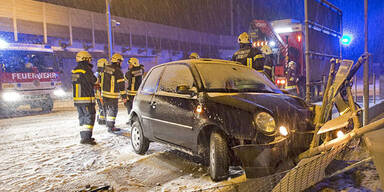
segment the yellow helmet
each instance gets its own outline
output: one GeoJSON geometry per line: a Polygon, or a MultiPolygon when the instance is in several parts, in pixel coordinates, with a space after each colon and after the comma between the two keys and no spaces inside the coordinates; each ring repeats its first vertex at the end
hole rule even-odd
{"type": "Polygon", "coordinates": [[[76,56],[76,62],[80,62],[85,61],[91,62],[92,58],[91,54],[89,52],[85,51],[81,51],[77,53],[76,56]]]}
{"type": "Polygon", "coordinates": [[[250,41],[248,33],[244,32],[240,34],[238,38],[238,43],[245,44],[251,43],[250,42],[250,41]]]}
{"type": "Polygon", "coordinates": [[[260,50],[261,50],[263,54],[268,55],[272,54],[273,53],[271,48],[267,45],[263,45],[265,46],[262,46],[260,50]]]}
{"type": "Polygon", "coordinates": [[[108,65],[108,63],[107,59],[103,58],[102,58],[98,60],[97,63],[97,67],[99,67],[103,68],[108,65]]]}
{"type": "Polygon", "coordinates": [[[139,61],[137,58],[131,57],[133,58],[130,58],[128,62],[129,62],[129,64],[135,67],[136,67],[140,66],[139,61]]]}
{"type": "Polygon", "coordinates": [[[124,59],[122,55],[118,53],[116,53],[112,55],[111,59],[111,63],[120,63],[121,64],[122,63],[124,59]]]}
{"type": "Polygon", "coordinates": [[[189,57],[191,59],[199,59],[200,58],[198,54],[196,52],[192,52],[189,57]]]}
{"type": "Polygon", "coordinates": [[[288,64],[288,67],[291,68],[295,68],[296,67],[296,63],[294,61],[290,61],[288,64]]]}

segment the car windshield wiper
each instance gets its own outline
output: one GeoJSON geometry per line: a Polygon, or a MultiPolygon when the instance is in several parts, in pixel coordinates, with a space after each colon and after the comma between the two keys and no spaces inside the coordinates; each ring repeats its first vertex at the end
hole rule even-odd
{"type": "Polygon", "coordinates": [[[251,92],[266,93],[277,93],[275,92],[270,90],[264,89],[249,88],[244,88],[239,90],[242,92],[251,92]]]}
{"type": "Polygon", "coordinates": [[[239,89],[225,88],[214,88],[212,89],[207,89],[207,92],[240,92],[240,91],[239,89]]]}

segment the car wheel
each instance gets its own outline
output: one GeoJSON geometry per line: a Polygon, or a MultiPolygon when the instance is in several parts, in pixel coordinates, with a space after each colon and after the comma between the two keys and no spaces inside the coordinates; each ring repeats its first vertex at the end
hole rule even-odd
{"type": "Polygon", "coordinates": [[[134,121],[131,128],[131,143],[134,150],[137,154],[141,154],[142,155],[146,153],[149,147],[149,141],[146,137],[145,139],[142,128],[139,122],[138,121],[134,121]]]}
{"type": "Polygon", "coordinates": [[[210,137],[210,163],[209,161],[210,169],[210,175],[212,180],[214,181],[218,181],[224,179],[228,176],[229,166],[229,152],[227,142],[226,140],[220,133],[216,132],[212,132],[211,136],[210,137]]]}

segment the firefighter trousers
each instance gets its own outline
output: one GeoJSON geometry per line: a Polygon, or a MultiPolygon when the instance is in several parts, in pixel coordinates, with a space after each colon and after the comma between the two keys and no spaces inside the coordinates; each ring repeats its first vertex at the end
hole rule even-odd
{"type": "Polygon", "coordinates": [[[133,104],[134,96],[129,95],[128,98],[128,100],[126,104],[125,103],[128,112],[128,116],[129,115],[132,109],[133,104]]]}
{"type": "Polygon", "coordinates": [[[85,132],[89,133],[87,134],[90,138],[92,135],[92,131],[94,126],[96,110],[95,109],[95,104],[84,104],[80,105],[77,105],[78,116],[80,128],[80,134],[84,136],[84,132],[85,132]],[[83,134],[82,133],[83,131],[83,134]]]}
{"type": "Polygon", "coordinates": [[[99,124],[105,124],[105,108],[102,102],[101,103],[101,99],[97,99],[98,111],[97,120],[99,124]]]}
{"type": "Polygon", "coordinates": [[[108,128],[114,128],[115,126],[115,122],[118,111],[118,99],[105,98],[103,99],[104,103],[104,107],[106,116],[106,124],[108,128]]]}

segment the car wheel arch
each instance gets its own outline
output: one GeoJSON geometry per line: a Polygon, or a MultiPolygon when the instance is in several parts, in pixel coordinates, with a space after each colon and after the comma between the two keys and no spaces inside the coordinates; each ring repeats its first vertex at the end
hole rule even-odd
{"type": "Polygon", "coordinates": [[[228,139],[229,132],[228,134],[224,129],[217,125],[211,124],[210,124],[202,127],[199,132],[197,139],[197,154],[201,156],[204,156],[207,151],[207,148],[209,148],[210,136],[213,131],[215,131],[221,133],[224,137],[228,139]]]}
{"type": "Polygon", "coordinates": [[[141,124],[139,116],[135,111],[132,111],[130,117],[130,123],[131,127],[132,125],[136,119],[139,120],[140,125],[141,124]]]}

